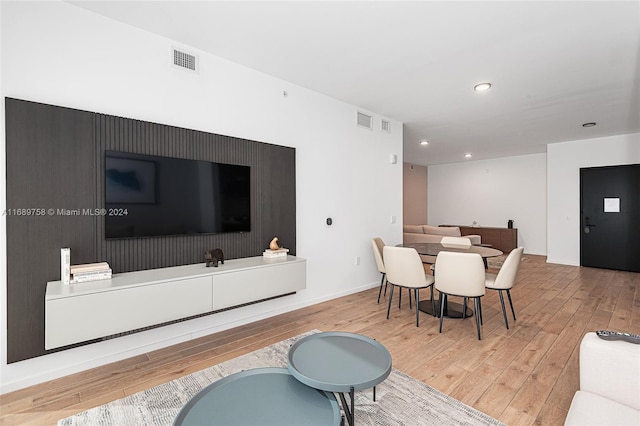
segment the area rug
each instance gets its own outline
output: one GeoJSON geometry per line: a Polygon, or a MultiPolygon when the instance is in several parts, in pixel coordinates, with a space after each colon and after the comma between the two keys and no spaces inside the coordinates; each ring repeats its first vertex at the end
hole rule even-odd
{"type": "MultiPolygon", "coordinates": [[[[197,372],[92,409],[58,421],[58,425],[87,425],[148,426],[171,425],[181,408],[199,391],[218,379],[243,370],[262,367],[286,367],[288,350],[293,343],[303,337],[319,330],[315,330],[280,342],[197,372]]],[[[358,426],[375,425],[388,426],[413,425],[504,425],[497,420],[444,394],[396,369],[392,369],[391,373],[387,379],[376,387],[376,401],[372,401],[372,390],[356,392],[356,406],[355,421],[358,426]]]]}

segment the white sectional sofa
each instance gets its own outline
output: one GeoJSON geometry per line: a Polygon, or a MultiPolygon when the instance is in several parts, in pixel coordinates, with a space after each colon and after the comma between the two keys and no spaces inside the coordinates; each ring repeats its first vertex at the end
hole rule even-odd
{"type": "Polygon", "coordinates": [[[575,394],[565,421],[565,425],[617,425],[640,425],[640,345],[621,341],[607,341],[600,338],[594,333],[590,332],[585,335],[580,346],[580,388],[575,394]]]}
{"type": "Polygon", "coordinates": [[[441,227],[426,225],[403,225],[403,241],[405,244],[418,243],[439,243],[444,236],[449,236],[458,237],[463,236],[469,238],[472,244],[477,245],[481,244],[481,237],[478,235],[461,235],[460,227],[441,227]]]}

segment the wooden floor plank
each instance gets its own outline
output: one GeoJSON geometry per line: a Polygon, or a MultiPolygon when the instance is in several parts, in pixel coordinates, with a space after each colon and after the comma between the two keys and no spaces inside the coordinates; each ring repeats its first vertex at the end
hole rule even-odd
{"type": "MultiPolygon", "coordinates": [[[[640,334],[640,274],[636,273],[548,264],[545,257],[525,255],[512,294],[517,320],[513,320],[508,305],[509,329],[505,328],[498,292],[487,292],[482,301],[484,323],[482,327],[483,340],[477,340],[475,316],[463,320],[445,319],[442,334],[438,330],[438,319],[421,312],[420,327],[415,327],[415,311],[409,309],[405,292],[400,310],[395,295],[390,317],[386,320],[387,300],[377,303],[378,287],[189,341],[0,396],[0,425],[53,425],[59,419],[185,375],[313,329],[324,331],[339,330],[364,334],[377,340],[388,348],[392,355],[394,367],[510,425],[562,424],[578,384],[579,370],[579,343],[585,332],[601,329],[613,329],[640,334]]],[[[423,292],[422,298],[428,298],[428,292],[423,292]]]]}

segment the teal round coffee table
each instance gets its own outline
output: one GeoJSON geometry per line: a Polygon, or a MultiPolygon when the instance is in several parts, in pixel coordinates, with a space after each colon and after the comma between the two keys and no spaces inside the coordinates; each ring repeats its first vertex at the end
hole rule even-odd
{"type": "Polygon", "coordinates": [[[215,382],[200,391],[183,407],[174,421],[174,425],[179,426],[223,425],[227,426],[278,425],[316,426],[323,425],[341,425],[340,408],[334,395],[308,386],[297,380],[284,368],[257,368],[230,375],[215,382]]]}
{"type": "Polygon", "coordinates": [[[288,369],[295,378],[306,385],[323,391],[334,392],[338,393],[349,422],[352,426],[355,420],[354,405],[354,391],[373,388],[375,401],[375,386],[387,378],[391,372],[392,362],[390,353],[384,346],[372,339],[358,334],[343,332],[325,332],[313,334],[301,339],[292,345],[288,353],[288,369]],[[344,395],[347,391],[350,396],[350,404],[348,404],[344,395]]]}

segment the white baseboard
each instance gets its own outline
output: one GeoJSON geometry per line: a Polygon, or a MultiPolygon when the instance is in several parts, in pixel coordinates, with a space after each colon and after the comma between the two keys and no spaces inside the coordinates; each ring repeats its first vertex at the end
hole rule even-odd
{"type": "Polygon", "coordinates": [[[563,259],[551,258],[547,257],[547,263],[556,264],[566,265],[571,266],[580,266],[579,262],[577,262],[574,260],[563,259]]]}

